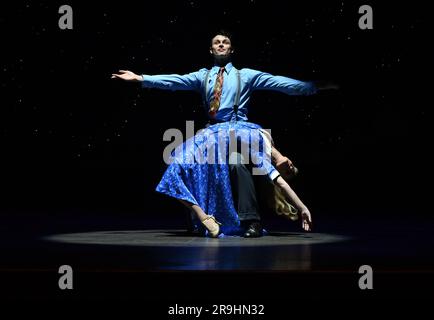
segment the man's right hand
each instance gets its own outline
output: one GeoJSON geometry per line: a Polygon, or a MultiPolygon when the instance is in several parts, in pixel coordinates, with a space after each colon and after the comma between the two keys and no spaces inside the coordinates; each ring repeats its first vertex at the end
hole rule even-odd
{"type": "Polygon", "coordinates": [[[116,78],[121,79],[127,81],[139,82],[144,80],[143,79],[142,76],[140,76],[130,71],[126,70],[119,70],[119,73],[117,74],[112,74],[111,78],[114,79],[116,78]]]}
{"type": "Polygon", "coordinates": [[[336,83],[332,81],[314,81],[315,86],[319,91],[338,90],[340,89],[339,85],[336,83]]]}

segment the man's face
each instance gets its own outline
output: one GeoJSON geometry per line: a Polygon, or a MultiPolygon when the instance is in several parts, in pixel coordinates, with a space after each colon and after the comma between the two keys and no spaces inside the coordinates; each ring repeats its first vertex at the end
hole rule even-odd
{"type": "Polygon", "coordinates": [[[230,39],[228,37],[221,35],[216,35],[212,40],[211,48],[210,49],[210,53],[214,55],[214,57],[224,57],[228,56],[233,53],[233,49],[232,48],[230,39]]]}

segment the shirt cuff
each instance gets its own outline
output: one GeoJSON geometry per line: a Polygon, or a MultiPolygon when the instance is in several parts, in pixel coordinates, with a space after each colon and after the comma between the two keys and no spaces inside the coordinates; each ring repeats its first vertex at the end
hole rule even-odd
{"type": "Polygon", "coordinates": [[[307,94],[312,95],[316,94],[318,91],[318,89],[314,83],[315,82],[308,82],[307,85],[308,83],[307,90],[307,94]]]}
{"type": "Polygon", "coordinates": [[[142,78],[141,85],[143,88],[147,88],[150,87],[151,81],[151,76],[143,74],[141,76],[142,78]]]}

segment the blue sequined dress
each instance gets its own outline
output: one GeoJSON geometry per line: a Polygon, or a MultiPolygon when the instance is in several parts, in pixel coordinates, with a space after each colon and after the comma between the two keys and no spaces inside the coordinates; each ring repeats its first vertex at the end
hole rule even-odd
{"type": "MultiPolygon", "coordinates": [[[[239,149],[243,144],[250,161],[257,170],[255,174],[265,174],[272,176],[276,170],[272,165],[263,142],[264,138],[259,125],[244,121],[229,121],[212,125],[203,130],[176,148],[172,154],[171,162],[156,189],[157,191],[172,197],[190,202],[199,206],[208,214],[213,216],[222,224],[221,230],[225,235],[241,233],[240,222],[233,200],[229,172],[229,155],[231,148],[231,143],[236,140],[239,149]]],[[[193,222],[198,225],[198,221],[193,222]]]]}

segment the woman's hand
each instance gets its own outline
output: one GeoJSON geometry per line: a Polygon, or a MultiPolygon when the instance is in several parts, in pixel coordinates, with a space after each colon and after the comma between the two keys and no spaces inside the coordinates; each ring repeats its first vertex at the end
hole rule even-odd
{"type": "Polygon", "coordinates": [[[119,70],[119,74],[112,74],[111,78],[114,79],[114,78],[121,79],[127,81],[131,81],[136,82],[143,81],[143,80],[142,76],[140,76],[130,71],[126,70],[119,70]]]}
{"type": "Polygon", "coordinates": [[[300,214],[301,216],[302,224],[302,228],[306,231],[311,231],[312,229],[312,220],[311,215],[308,209],[306,208],[307,209],[303,209],[300,214]]]}

